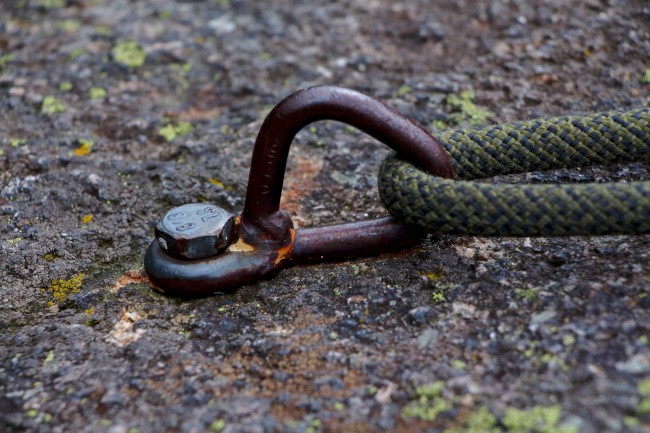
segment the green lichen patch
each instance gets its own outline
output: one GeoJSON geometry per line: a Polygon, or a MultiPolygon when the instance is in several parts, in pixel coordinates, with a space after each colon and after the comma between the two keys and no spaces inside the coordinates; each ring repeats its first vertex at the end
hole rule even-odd
{"type": "Polygon", "coordinates": [[[477,126],[484,125],[490,117],[495,115],[491,112],[476,105],[473,101],[475,97],[473,90],[469,89],[463,91],[457,95],[452,94],[446,97],[444,103],[450,109],[451,113],[448,119],[444,121],[433,121],[432,126],[437,129],[445,129],[463,124],[473,126],[477,126]]]}
{"type": "Polygon", "coordinates": [[[643,398],[638,404],[636,408],[637,413],[642,415],[646,415],[650,414],[650,399],[648,398],[643,398]]]}
{"type": "Polygon", "coordinates": [[[641,81],[642,84],[650,84],[650,69],[646,69],[643,74],[640,81],[641,81]]]}
{"type": "Polygon", "coordinates": [[[623,418],[623,422],[625,426],[632,429],[638,427],[640,424],[640,420],[637,418],[630,416],[626,416],[623,418]]]}
{"type": "Polygon", "coordinates": [[[434,304],[441,304],[446,302],[447,300],[446,293],[447,289],[446,286],[437,286],[432,293],[432,295],[431,299],[434,304]]]}
{"type": "Polygon", "coordinates": [[[50,115],[54,114],[58,114],[66,111],[66,107],[63,102],[52,96],[46,96],[42,103],[41,109],[41,113],[50,115]]]}
{"type": "Polygon", "coordinates": [[[67,5],[66,4],[65,0],[38,0],[37,5],[42,7],[45,9],[58,9],[63,8],[67,5]]]}
{"type": "Polygon", "coordinates": [[[320,428],[322,424],[322,423],[320,419],[313,419],[305,430],[305,433],[316,433],[320,428]]]}
{"type": "Polygon", "coordinates": [[[397,91],[397,95],[400,96],[404,96],[408,94],[412,93],[412,89],[410,86],[404,85],[405,86],[401,86],[397,91]]]}
{"type": "Polygon", "coordinates": [[[118,63],[131,68],[137,68],[144,65],[146,54],[136,41],[125,41],[116,44],[113,49],[112,52],[113,59],[118,63]]]}
{"type": "Polygon", "coordinates": [[[99,36],[110,36],[112,33],[112,29],[110,26],[104,25],[100,25],[95,27],[95,33],[99,36]]]}
{"type": "Polygon", "coordinates": [[[466,368],[466,363],[460,360],[456,359],[455,359],[450,362],[452,367],[458,370],[462,370],[466,368]]]}
{"type": "Polygon", "coordinates": [[[508,433],[577,433],[577,426],[560,424],[561,414],[561,407],[558,405],[550,406],[535,406],[525,410],[514,408],[507,408],[502,419],[502,423],[506,428],[508,433]]]}
{"type": "Polygon", "coordinates": [[[540,287],[533,287],[525,289],[515,289],[515,295],[517,298],[525,300],[527,302],[532,302],[537,300],[540,291],[540,287]]]}
{"type": "Polygon", "coordinates": [[[59,258],[58,254],[54,251],[52,251],[45,254],[44,253],[43,259],[47,262],[51,262],[59,258]]]}
{"type": "Polygon", "coordinates": [[[10,138],[9,143],[11,147],[18,147],[23,145],[26,144],[26,140],[22,138],[10,138]]]}
{"type": "Polygon", "coordinates": [[[459,427],[448,428],[444,430],[444,433],[500,433],[501,431],[497,425],[497,417],[493,414],[490,411],[486,406],[481,406],[478,410],[472,411],[468,417],[462,421],[459,427]]]}
{"type": "Polygon", "coordinates": [[[431,384],[421,386],[416,389],[416,393],[417,399],[406,405],[401,412],[402,418],[416,418],[427,421],[434,421],[442,413],[452,408],[451,403],[442,397],[442,393],[445,385],[443,381],[438,381],[431,384]]]}
{"type": "Polygon", "coordinates": [[[188,79],[188,75],[192,68],[192,63],[185,63],[183,64],[176,64],[170,65],[170,69],[174,80],[178,85],[180,89],[185,91],[189,89],[190,83],[188,79]]]}
{"type": "Polygon", "coordinates": [[[107,96],[107,92],[104,88],[98,87],[92,87],[89,91],[89,97],[92,99],[102,99],[106,97],[107,96]]]}
{"type": "Polygon", "coordinates": [[[85,53],[85,50],[82,48],[77,48],[73,50],[68,54],[69,61],[70,60],[74,60],[76,59],[85,53]]]}
{"type": "Polygon", "coordinates": [[[69,33],[76,33],[80,28],[81,24],[79,21],[73,20],[63,20],[57,24],[57,28],[69,33]]]}
{"type": "Polygon", "coordinates": [[[171,142],[179,136],[186,135],[192,131],[193,127],[191,123],[185,121],[181,121],[175,124],[169,123],[159,130],[159,135],[163,137],[167,142],[171,142]]]}
{"type": "Polygon", "coordinates": [[[215,433],[219,433],[220,432],[225,428],[226,424],[226,423],[223,419],[219,419],[215,421],[210,425],[210,431],[215,433]]]}
{"type": "Polygon", "coordinates": [[[73,89],[73,85],[71,82],[67,82],[67,81],[59,84],[59,90],[62,92],[68,92],[73,89]]]}
{"type": "Polygon", "coordinates": [[[85,275],[84,273],[80,273],[67,280],[66,279],[53,280],[49,288],[42,290],[52,296],[55,301],[49,301],[47,305],[61,304],[71,295],[80,291],[85,275]]]}
{"type": "MultiPolygon", "coordinates": [[[[427,287],[431,289],[431,303],[435,305],[443,304],[449,301],[448,295],[449,291],[455,287],[453,284],[450,284],[439,281],[435,281],[435,273],[431,273],[425,275],[426,280],[428,284],[427,287]]],[[[442,278],[442,274],[441,272],[438,278],[442,278]]]]}
{"type": "Polygon", "coordinates": [[[639,381],[637,385],[637,390],[638,394],[642,397],[637,405],[636,412],[641,415],[646,415],[650,414],[650,378],[639,381]]]}
{"type": "Polygon", "coordinates": [[[562,337],[562,341],[565,347],[566,346],[572,346],[576,343],[576,339],[574,335],[570,334],[567,334],[562,337]]]}
{"type": "Polygon", "coordinates": [[[170,20],[172,19],[174,15],[174,11],[170,10],[163,10],[159,12],[159,18],[162,20],[170,20]]]}
{"type": "Polygon", "coordinates": [[[422,274],[425,284],[432,289],[431,298],[433,304],[440,304],[444,303],[448,301],[447,296],[448,291],[454,287],[453,285],[446,284],[439,281],[441,279],[445,276],[444,272],[439,270],[422,274]]]}
{"type": "Polygon", "coordinates": [[[13,54],[3,54],[5,55],[0,55],[0,70],[4,69],[7,65],[9,62],[13,61],[14,57],[13,54]]]}
{"type": "Polygon", "coordinates": [[[650,378],[640,381],[637,385],[637,390],[640,395],[645,396],[650,396],[650,378]]]}

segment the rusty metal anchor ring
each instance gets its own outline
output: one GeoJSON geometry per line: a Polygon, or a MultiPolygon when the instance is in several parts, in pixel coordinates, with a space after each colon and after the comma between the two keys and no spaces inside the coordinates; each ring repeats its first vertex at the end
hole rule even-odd
{"type": "Polygon", "coordinates": [[[316,228],[294,229],[290,216],[279,207],[288,153],[293,138],[306,125],[321,120],[335,120],[351,125],[393,148],[405,158],[436,176],[454,178],[450,158],[439,142],[427,131],[377,100],[352,90],[329,86],[318,86],[296,92],[279,103],[267,116],[257,137],[253,153],[244,210],[238,218],[217,206],[205,204],[189,204],[171,210],[158,222],[155,232],[156,238],[147,249],[145,256],[145,269],[154,288],[168,295],[187,297],[230,292],[241,286],[271,275],[288,266],[371,255],[412,246],[423,238],[422,232],[391,217],[316,228]]]}

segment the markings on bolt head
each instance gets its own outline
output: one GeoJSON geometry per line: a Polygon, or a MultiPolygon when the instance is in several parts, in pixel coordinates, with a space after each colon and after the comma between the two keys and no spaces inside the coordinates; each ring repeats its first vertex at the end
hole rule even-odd
{"type": "Polygon", "coordinates": [[[214,205],[199,203],[192,203],[183,205],[168,212],[162,219],[159,224],[161,231],[165,232],[170,235],[174,233],[182,234],[186,236],[190,235],[194,237],[198,237],[212,235],[221,230],[230,217],[228,213],[222,209],[214,205]]]}

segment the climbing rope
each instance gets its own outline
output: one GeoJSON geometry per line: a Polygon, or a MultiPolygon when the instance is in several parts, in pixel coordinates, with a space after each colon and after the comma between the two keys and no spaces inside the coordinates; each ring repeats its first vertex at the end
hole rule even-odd
{"type": "Polygon", "coordinates": [[[472,181],[498,175],[535,171],[650,160],[650,108],[629,111],[616,111],[578,116],[567,116],[471,129],[445,131],[436,136],[450,156],[458,180],[443,179],[424,172],[393,154],[383,160],[379,175],[379,193],[384,204],[394,216],[433,232],[470,235],[533,236],[616,234],[650,233],[650,181],[626,183],[553,184],[520,185],[516,184],[494,184],[472,181]]]}

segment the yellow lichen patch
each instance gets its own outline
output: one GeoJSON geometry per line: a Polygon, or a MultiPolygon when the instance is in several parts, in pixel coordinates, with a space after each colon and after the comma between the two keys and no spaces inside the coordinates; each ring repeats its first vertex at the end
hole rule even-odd
{"type": "MultiPolygon", "coordinates": [[[[55,301],[60,304],[64,301],[71,295],[80,291],[85,274],[84,273],[80,273],[67,280],[61,279],[52,281],[51,286],[45,290],[52,295],[55,301]]],[[[52,305],[55,303],[49,303],[52,305]]]]}
{"type": "Polygon", "coordinates": [[[58,257],[55,252],[47,252],[43,257],[44,260],[48,262],[52,262],[53,261],[58,257]]]}
{"type": "Polygon", "coordinates": [[[90,223],[93,219],[93,215],[91,214],[87,214],[82,217],[82,221],[85,225],[86,224],[90,223]]]}
{"type": "Polygon", "coordinates": [[[91,153],[94,142],[91,140],[83,139],[79,139],[80,146],[74,150],[74,154],[77,156],[85,156],[91,153]]]}
{"type": "Polygon", "coordinates": [[[209,182],[214,185],[219,186],[217,187],[223,188],[224,186],[224,184],[220,181],[214,178],[210,178],[209,182]]]}
{"type": "Polygon", "coordinates": [[[94,313],[95,309],[95,307],[90,308],[83,311],[85,312],[88,316],[90,316],[94,313]]]}
{"type": "Polygon", "coordinates": [[[441,279],[444,275],[444,273],[440,271],[434,271],[436,272],[432,272],[423,274],[424,277],[428,280],[434,281],[437,280],[441,279]]]}

